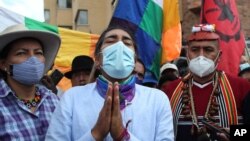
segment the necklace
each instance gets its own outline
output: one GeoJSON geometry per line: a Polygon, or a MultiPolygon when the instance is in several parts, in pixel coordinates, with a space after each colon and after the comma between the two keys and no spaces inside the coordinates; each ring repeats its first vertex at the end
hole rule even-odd
{"type": "Polygon", "coordinates": [[[41,99],[41,95],[40,92],[39,92],[37,87],[35,87],[35,97],[33,99],[29,100],[21,99],[16,95],[14,95],[18,98],[18,102],[19,101],[25,105],[28,109],[32,109],[30,108],[35,107],[40,103],[41,99]]]}
{"type": "MultiPolygon", "coordinates": [[[[202,135],[200,134],[206,133],[206,129],[200,127],[198,123],[198,120],[195,108],[194,100],[192,90],[192,83],[193,81],[191,77],[189,77],[191,78],[187,81],[183,91],[183,102],[184,104],[183,109],[185,117],[190,118],[192,119],[193,127],[192,125],[191,133],[192,135],[197,134],[202,135]]],[[[216,97],[219,93],[217,88],[218,86],[218,84],[219,72],[216,72],[213,81],[213,89],[210,95],[207,106],[206,111],[204,117],[206,119],[214,120],[212,116],[216,113],[218,112],[218,105],[216,101],[216,97]]]]}

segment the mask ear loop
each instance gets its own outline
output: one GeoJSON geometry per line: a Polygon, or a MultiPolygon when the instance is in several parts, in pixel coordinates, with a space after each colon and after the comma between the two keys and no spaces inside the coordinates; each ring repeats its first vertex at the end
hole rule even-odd
{"type": "Polygon", "coordinates": [[[4,69],[4,70],[8,75],[13,76],[13,65],[11,64],[9,64],[9,71],[6,66],[4,69]]]}
{"type": "Polygon", "coordinates": [[[219,59],[221,52],[220,50],[214,61],[215,64],[216,62],[215,68],[217,68],[219,60],[219,59]]]}

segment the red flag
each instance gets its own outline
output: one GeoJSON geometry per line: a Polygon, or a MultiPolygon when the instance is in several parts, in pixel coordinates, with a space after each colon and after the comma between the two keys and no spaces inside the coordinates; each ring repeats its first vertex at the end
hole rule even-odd
{"type": "Polygon", "coordinates": [[[216,26],[216,32],[219,34],[220,38],[220,46],[222,51],[222,55],[218,66],[218,69],[223,70],[226,72],[231,74],[237,76],[240,62],[240,58],[244,50],[245,46],[245,39],[242,31],[241,30],[241,26],[239,17],[237,9],[235,2],[235,0],[203,0],[202,2],[201,19],[201,23],[206,23],[215,24],[216,26]]]}

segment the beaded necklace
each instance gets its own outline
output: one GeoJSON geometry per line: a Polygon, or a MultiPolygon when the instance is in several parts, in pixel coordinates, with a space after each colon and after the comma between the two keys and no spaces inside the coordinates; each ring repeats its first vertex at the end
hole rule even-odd
{"type": "MultiPolygon", "coordinates": [[[[183,101],[182,101],[184,105],[183,107],[183,111],[182,113],[184,114],[185,118],[191,118],[192,120],[193,125],[191,131],[191,135],[198,134],[206,133],[206,129],[199,126],[196,112],[194,102],[192,90],[192,84],[193,80],[192,77],[188,79],[188,80],[184,86],[183,95],[183,101]]],[[[213,89],[210,95],[208,103],[204,117],[206,119],[213,120],[214,122],[213,115],[216,114],[218,111],[218,104],[216,101],[216,96],[219,94],[218,85],[219,72],[215,72],[215,77],[213,81],[213,89]]]]}
{"type": "Polygon", "coordinates": [[[29,100],[21,99],[16,95],[14,95],[18,98],[18,102],[19,101],[25,105],[28,109],[32,109],[30,108],[35,107],[40,103],[41,99],[41,95],[40,92],[39,92],[37,87],[35,87],[35,97],[33,99],[29,100]]]}

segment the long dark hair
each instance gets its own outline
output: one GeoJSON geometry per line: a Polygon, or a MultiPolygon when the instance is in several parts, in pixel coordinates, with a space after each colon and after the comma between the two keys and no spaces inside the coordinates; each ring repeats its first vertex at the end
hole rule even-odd
{"type": "MultiPolygon", "coordinates": [[[[0,60],[2,60],[6,59],[9,53],[13,46],[11,44],[7,44],[9,45],[6,45],[6,47],[4,47],[0,53],[0,60]]],[[[7,75],[6,72],[1,69],[0,70],[0,78],[6,79],[7,75]]]]}

